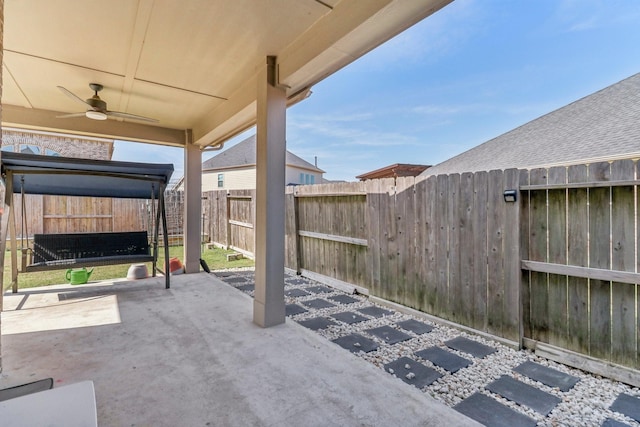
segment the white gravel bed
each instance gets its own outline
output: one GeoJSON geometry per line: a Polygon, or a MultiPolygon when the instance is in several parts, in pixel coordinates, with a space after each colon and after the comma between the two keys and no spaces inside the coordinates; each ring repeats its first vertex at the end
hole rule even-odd
{"type": "MultiPolygon", "coordinates": [[[[355,354],[383,370],[384,365],[404,356],[411,358],[441,373],[442,377],[422,389],[425,394],[450,406],[454,406],[475,393],[480,392],[519,412],[536,420],[538,426],[550,427],[567,426],[600,426],[608,418],[636,427],[640,427],[640,423],[610,410],[610,406],[621,393],[640,396],[640,389],[618,382],[587,373],[537,356],[528,350],[516,350],[482,337],[395,311],[386,307],[380,307],[394,314],[347,325],[330,317],[333,314],[349,311],[370,317],[356,310],[374,305],[364,295],[348,295],[360,301],[349,304],[340,304],[327,297],[346,294],[338,289],[331,292],[315,294],[309,291],[310,295],[301,297],[286,297],[286,304],[297,304],[309,311],[289,317],[296,322],[317,317],[329,317],[337,323],[316,332],[330,341],[352,333],[358,333],[374,341],[379,345],[378,349],[368,353],[360,352],[355,354]],[[560,398],[561,402],[546,416],[486,390],[486,386],[504,374],[560,398]],[[579,378],[578,383],[567,392],[542,384],[512,370],[526,361],[532,361],[579,378]],[[471,361],[471,365],[452,374],[428,361],[418,357],[413,353],[433,346],[440,347],[471,361]],[[497,351],[481,359],[465,353],[446,347],[445,342],[460,335],[497,349],[497,351]],[[409,340],[391,345],[376,337],[367,334],[365,330],[386,325],[396,328],[411,336],[409,340]],[[433,331],[421,335],[399,328],[396,323],[410,319],[414,319],[433,327],[433,331]],[[335,304],[334,308],[314,309],[307,307],[303,302],[320,298],[335,304]]],[[[327,286],[305,278],[304,283],[297,285],[286,283],[285,290],[296,288],[303,289],[315,286],[327,286]]],[[[232,283],[237,286],[243,283],[232,283]]]]}

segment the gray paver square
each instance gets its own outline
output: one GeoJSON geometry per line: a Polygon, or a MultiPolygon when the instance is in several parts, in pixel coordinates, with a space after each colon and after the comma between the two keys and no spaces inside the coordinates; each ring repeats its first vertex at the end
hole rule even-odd
{"type": "Polygon", "coordinates": [[[351,304],[359,301],[358,299],[345,295],[339,294],[341,295],[338,295],[332,296],[327,299],[329,299],[342,304],[351,304]]]}
{"type": "Polygon", "coordinates": [[[431,332],[434,328],[432,326],[422,322],[412,319],[396,323],[403,329],[411,331],[419,335],[431,332]]]}
{"type": "Polygon", "coordinates": [[[318,285],[320,286],[315,286],[307,287],[306,290],[312,292],[316,294],[325,293],[329,293],[334,291],[330,288],[326,286],[322,286],[318,285]]]}
{"type": "Polygon", "coordinates": [[[311,295],[309,293],[301,289],[297,288],[292,288],[294,289],[285,290],[285,296],[294,297],[299,297],[311,295]]]}
{"type": "Polygon", "coordinates": [[[239,285],[241,286],[236,286],[236,288],[242,291],[247,292],[254,291],[255,289],[255,284],[253,283],[248,283],[250,284],[239,285]]]}
{"type": "Polygon", "coordinates": [[[571,389],[579,380],[579,378],[542,365],[531,361],[526,361],[512,370],[551,387],[558,387],[560,390],[565,392],[571,389]]]}
{"type": "Polygon", "coordinates": [[[342,313],[337,313],[330,316],[340,321],[345,323],[350,324],[361,322],[369,319],[354,312],[340,312],[342,313]]]}
{"type": "Polygon", "coordinates": [[[629,427],[629,425],[610,418],[607,418],[603,423],[601,427],[629,427]]]}
{"type": "Polygon", "coordinates": [[[306,280],[298,278],[294,278],[296,279],[285,279],[285,281],[287,284],[296,285],[300,285],[309,283],[306,280]]]}
{"type": "Polygon", "coordinates": [[[486,389],[516,403],[526,406],[543,415],[548,415],[554,409],[557,404],[561,402],[561,399],[551,394],[529,385],[515,379],[509,376],[505,375],[495,381],[487,385],[486,389]]]}
{"type": "Polygon", "coordinates": [[[462,337],[457,337],[445,342],[446,345],[451,348],[463,352],[468,353],[478,358],[483,358],[488,355],[497,351],[496,349],[473,340],[462,337]]]}
{"type": "Polygon", "coordinates": [[[354,333],[349,335],[345,336],[332,340],[333,342],[346,349],[354,353],[358,353],[360,351],[367,353],[377,349],[378,345],[374,341],[367,338],[359,334],[354,333]]]}
{"type": "Polygon", "coordinates": [[[224,278],[233,276],[236,274],[233,272],[214,272],[214,275],[220,278],[224,278]]]}
{"type": "Polygon", "coordinates": [[[386,310],[379,307],[373,306],[369,306],[371,307],[367,307],[363,308],[357,310],[361,312],[361,313],[377,318],[384,317],[382,316],[388,315],[392,315],[393,313],[392,311],[386,310]]]}
{"type": "Polygon", "coordinates": [[[380,327],[364,330],[369,334],[373,335],[379,338],[385,342],[391,345],[404,341],[408,340],[412,338],[411,336],[403,332],[389,326],[385,325],[380,327]]]}
{"type": "Polygon", "coordinates": [[[640,422],[640,397],[634,396],[625,393],[621,393],[611,406],[610,408],[612,411],[619,412],[630,418],[634,419],[636,421],[640,422]]]}
{"type": "Polygon", "coordinates": [[[457,411],[487,426],[496,427],[510,427],[517,426],[521,427],[536,426],[536,421],[529,417],[516,411],[481,393],[477,392],[453,407],[457,411]]]}
{"type": "Polygon", "coordinates": [[[435,346],[427,349],[415,352],[416,355],[431,362],[435,365],[440,367],[451,373],[455,373],[459,370],[468,366],[473,362],[448,351],[435,346]]]}
{"type": "Polygon", "coordinates": [[[336,305],[323,299],[317,298],[318,299],[314,299],[302,302],[302,304],[310,308],[317,309],[321,309],[326,308],[333,307],[336,305]]]}
{"type": "Polygon", "coordinates": [[[227,283],[243,283],[247,282],[248,279],[244,277],[227,277],[223,280],[227,283]]]}
{"type": "Polygon", "coordinates": [[[413,385],[420,389],[429,385],[442,376],[439,372],[412,359],[407,357],[402,357],[394,361],[384,365],[384,369],[406,383],[413,385]]]}
{"type": "Polygon", "coordinates": [[[324,329],[331,325],[335,325],[336,323],[329,319],[324,317],[317,317],[309,319],[300,321],[298,323],[305,327],[309,329],[314,330],[324,329]]]}
{"type": "Polygon", "coordinates": [[[296,304],[287,304],[285,307],[285,315],[288,316],[293,316],[299,314],[309,311],[296,304]]]}

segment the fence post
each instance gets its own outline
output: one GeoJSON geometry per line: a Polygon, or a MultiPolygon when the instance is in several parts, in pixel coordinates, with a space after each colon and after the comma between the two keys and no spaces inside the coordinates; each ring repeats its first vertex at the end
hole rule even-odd
{"type": "Polygon", "coordinates": [[[231,203],[230,192],[226,192],[226,209],[225,218],[226,234],[225,245],[227,250],[229,250],[231,245],[231,225],[230,221],[231,213],[231,203]]]}

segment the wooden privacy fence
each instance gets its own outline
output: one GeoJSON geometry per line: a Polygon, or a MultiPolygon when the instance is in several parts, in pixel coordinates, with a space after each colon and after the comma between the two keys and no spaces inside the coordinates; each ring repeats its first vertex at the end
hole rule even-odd
{"type": "Polygon", "coordinates": [[[640,370],[640,306],[638,286],[640,282],[638,249],[640,226],[638,222],[638,163],[628,160],[532,170],[528,177],[523,174],[522,266],[525,270],[523,277],[525,337],[640,370]]]}
{"type": "MultiPolygon", "coordinates": [[[[520,339],[519,287],[507,285],[519,282],[518,233],[518,205],[504,203],[503,192],[505,188],[517,188],[518,174],[512,171],[434,177],[387,179],[362,182],[290,187],[286,190],[285,225],[286,267],[310,275],[348,283],[368,290],[371,294],[483,331],[515,341],[520,339]]],[[[239,226],[245,233],[243,239],[247,245],[253,242],[253,229],[248,220],[250,209],[245,206],[244,213],[232,214],[237,192],[221,192],[207,196],[211,202],[211,235],[214,241],[233,248],[240,242],[229,232],[239,226]]]]}
{"type": "Polygon", "coordinates": [[[233,190],[228,192],[223,190],[203,192],[203,208],[204,230],[210,237],[210,241],[222,246],[239,251],[249,256],[253,256],[254,248],[254,235],[253,226],[255,218],[255,190],[233,190]]]}
{"type": "MultiPolygon", "coordinates": [[[[35,234],[81,233],[90,232],[118,232],[146,230],[150,236],[154,234],[151,228],[154,207],[149,200],[90,197],[35,195],[24,195],[25,210],[26,214],[23,219],[22,197],[19,193],[14,196],[16,223],[16,232],[19,239],[23,237],[30,238],[35,234]]],[[[181,238],[183,227],[183,212],[184,198],[182,192],[166,192],[165,198],[168,232],[170,237],[177,236],[181,238]]]]}
{"type": "MultiPolygon", "coordinates": [[[[287,187],[284,211],[286,217],[285,266],[311,277],[352,284],[374,295],[519,344],[542,344],[639,370],[640,366],[640,282],[639,163],[626,160],[543,169],[494,171],[411,178],[385,179],[366,182],[287,187]],[[519,189],[517,203],[504,202],[504,190],[519,189]]],[[[211,236],[221,244],[253,252],[253,193],[211,192],[210,226],[211,236]]]]}

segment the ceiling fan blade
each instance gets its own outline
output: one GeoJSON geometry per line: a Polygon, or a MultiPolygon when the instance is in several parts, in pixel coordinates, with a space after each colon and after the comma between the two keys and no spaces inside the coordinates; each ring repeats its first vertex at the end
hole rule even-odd
{"type": "Polygon", "coordinates": [[[108,111],[105,113],[109,116],[121,118],[126,119],[131,119],[140,121],[144,121],[154,123],[158,123],[159,121],[160,120],[145,117],[132,114],[114,111],[108,111]]]}
{"type": "Polygon", "coordinates": [[[56,118],[70,118],[81,117],[85,117],[86,113],[85,112],[82,112],[78,113],[74,113],[62,115],[56,116],[56,118]]]}
{"type": "Polygon", "coordinates": [[[57,86],[60,90],[70,98],[79,102],[86,106],[87,105],[92,108],[94,108],[84,100],[77,96],[67,89],[61,86],[57,86]]]}

